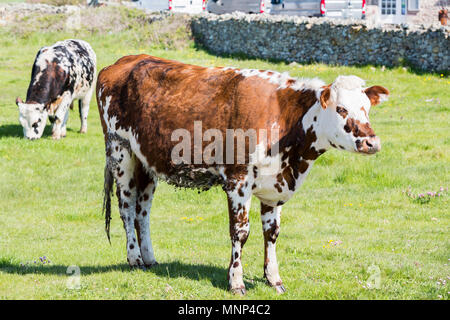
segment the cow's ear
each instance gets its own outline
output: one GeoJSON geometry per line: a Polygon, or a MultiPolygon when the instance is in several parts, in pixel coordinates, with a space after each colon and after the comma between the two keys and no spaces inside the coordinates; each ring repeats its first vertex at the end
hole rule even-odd
{"type": "Polygon", "coordinates": [[[326,86],[322,92],[320,96],[320,103],[323,109],[326,109],[327,105],[328,105],[330,100],[331,92],[330,86],[326,86]]]}
{"type": "Polygon", "coordinates": [[[21,98],[19,97],[17,97],[16,100],[16,104],[18,107],[20,103],[21,105],[23,102],[21,98]]]}
{"type": "Polygon", "coordinates": [[[387,101],[387,97],[389,94],[389,90],[381,86],[373,86],[368,88],[367,87],[364,91],[364,92],[368,97],[370,101],[372,106],[376,105],[384,101],[387,101]]]}

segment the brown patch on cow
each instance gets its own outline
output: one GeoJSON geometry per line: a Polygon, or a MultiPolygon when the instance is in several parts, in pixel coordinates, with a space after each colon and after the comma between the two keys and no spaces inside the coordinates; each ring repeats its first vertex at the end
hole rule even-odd
{"type": "Polygon", "coordinates": [[[233,264],[233,268],[237,268],[239,265],[239,261],[235,261],[233,264]]]}
{"type": "Polygon", "coordinates": [[[139,214],[141,212],[142,208],[138,202],[136,205],[136,214],[139,214]]]}
{"type": "Polygon", "coordinates": [[[143,200],[146,201],[149,199],[149,196],[146,192],[143,196],[143,200]]]}
{"type": "Polygon", "coordinates": [[[240,230],[236,228],[243,228],[248,222],[248,213],[243,206],[242,203],[238,203],[237,208],[238,209],[234,209],[234,203],[228,195],[227,199],[228,201],[229,223],[230,236],[233,241],[240,241],[242,247],[246,241],[248,236],[248,232],[244,230],[240,230]]]}
{"type": "Polygon", "coordinates": [[[280,194],[281,192],[282,194],[282,190],[283,191],[281,187],[277,182],[275,185],[274,183],[274,186],[280,194]]]}
{"type": "Polygon", "coordinates": [[[335,144],[328,140],[329,143],[332,147],[337,148],[337,146],[335,144]]]}
{"type": "Polygon", "coordinates": [[[123,191],[123,193],[126,197],[130,197],[131,196],[131,192],[127,191],[129,190],[124,190],[126,191],[123,191]]]}
{"type": "Polygon", "coordinates": [[[296,83],[296,80],[294,79],[290,79],[286,81],[286,86],[289,87],[296,83]]]}
{"type": "Polygon", "coordinates": [[[252,190],[256,188],[256,184],[253,184],[252,186],[252,190]]]}
{"type": "Polygon", "coordinates": [[[348,113],[348,111],[343,107],[337,106],[336,108],[336,112],[345,119],[347,117],[348,113]]]}
{"type": "Polygon", "coordinates": [[[301,93],[302,93],[299,98],[298,101],[299,106],[301,106],[307,109],[308,109],[312,106],[317,102],[316,94],[315,91],[311,90],[302,90],[301,93]]]}
{"type": "Polygon", "coordinates": [[[135,187],[135,182],[133,178],[131,180],[130,178],[129,184],[129,188],[132,189],[135,187]]]}
{"type": "Polygon", "coordinates": [[[352,132],[354,137],[371,137],[375,136],[375,133],[368,122],[363,124],[358,120],[356,120],[352,118],[348,118],[346,123],[344,127],[344,130],[348,133],[352,132]]]}
{"type": "Polygon", "coordinates": [[[283,177],[286,182],[290,191],[295,191],[296,181],[291,171],[291,168],[285,168],[282,172],[283,177]]]}
{"type": "Polygon", "coordinates": [[[301,162],[300,160],[299,166],[298,168],[300,173],[305,173],[309,166],[308,162],[304,160],[302,160],[301,162]]]}
{"type": "Polygon", "coordinates": [[[281,173],[279,173],[276,178],[279,183],[281,183],[283,181],[283,177],[281,173]]]}
{"type": "Polygon", "coordinates": [[[238,259],[239,255],[239,254],[236,250],[234,258],[237,259],[238,259]]]}
{"type": "Polygon", "coordinates": [[[145,209],[142,213],[143,216],[145,217],[147,215],[147,211],[145,209]]]}
{"type": "Polygon", "coordinates": [[[262,203],[261,204],[261,215],[264,215],[269,212],[273,211],[274,208],[270,206],[266,205],[262,203]]]}
{"type": "Polygon", "coordinates": [[[327,109],[326,108],[328,105],[330,98],[331,92],[330,85],[325,87],[320,96],[320,103],[323,109],[327,109]]]}
{"type": "Polygon", "coordinates": [[[274,220],[270,225],[269,223],[270,228],[264,231],[264,235],[265,243],[266,243],[269,241],[273,243],[275,243],[279,233],[279,227],[277,224],[276,220],[274,218],[274,220]]]}
{"type": "Polygon", "coordinates": [[[255,180],[256,179],[258,174],[258,168],[257,167],[253,167],[253,172],[255,180]]]}
{"type": "Polygon", "coordinates": [[[138,243],[139,247],[141,245],[140,228],[138,221],[135,218],[134,224],[136,231],[138,243]]]}
{"type": "Polygon", "coordinates": [[[361,107],[360,110],[363,111],[363,112],[368,120],[368,115],[364,107],[361,107]]]}
{"type": "Polygon", "coordinates": [[[389,90],[381,86],[373,86],[364,90],[364,92],[368,97],[370,101],[372,106],[374,106],[380,103],[380,95],[389,95],[389,90]]]}
{"type": "Polygon", "coordinates": [[[127,202],[123,202],[123,208],[126,209],[129,207],[128,203],[127,202]]]}
{"type": "Polygon", "coordinates": [[[240,197],[244,197],[244,193],[243,190],[244,186],[242,185],[241,185],[238,190],[238,194],[240,197]]]}

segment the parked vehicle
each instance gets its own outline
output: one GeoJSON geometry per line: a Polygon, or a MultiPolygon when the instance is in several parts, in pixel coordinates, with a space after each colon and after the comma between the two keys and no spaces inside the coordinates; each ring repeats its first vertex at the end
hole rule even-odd
{"type": "Polygon", "coordinates": [[[216,14],[220,14],[231,13],[237,11],[248,13],[263,13],[268,11],[268,7],[270,7],[270,0],[209,0],[207,6],[207,11],[216,14]]]}
{"type": "Polygon", "coordinates": [[[139,7],[152,11],[166,11],[166,10],[175,12],[194,13],[198,13],[202,12],[206,10],[206,0],[139,0],[135,2],[137,2],[139,7]]]}
{"type": "Polygon", "coordinates": [[[347,18],[352,18],[361,19],[365,18],[366,0],[271,0],[271,14],[280,15],[293,15],[313,17],[347,18]]]}

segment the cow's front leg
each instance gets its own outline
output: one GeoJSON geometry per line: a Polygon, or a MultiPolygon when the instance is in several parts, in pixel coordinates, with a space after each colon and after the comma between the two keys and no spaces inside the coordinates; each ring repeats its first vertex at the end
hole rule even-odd
{"type": "Polygon", "coordinates": [[[120,214],[126,234],[127,244],[127,258],[128,262],[131,267],[142,266],[144,265],[139,246],[135,232],[136,208],[136,202],[137,190],[134,175],[136,164],[136,160],[134,155],[129,149],[129,145],[125,145],[119,141],[112,141],[107,153],[111,153],[109,162],[113,163],[114,168],[112,171],[117,185],[116,193],[118,198],[120,214]]]}
{"type": "Polygon", "coordinates": [[[150,175],[143,167],[141,163],[137,161],[135,176],[137,192],[136,217],[135,226],[142,258],[146,268],[157,264],[154,254],[150,234],[150,214],[153,196],[157,185],[157,179],[154,175],[150,175]]]}
{"type": "Polygon", "coordinates": [[[232,248],[231,255],[231,259],[228,272],[229,289],[236,294],[245,294],[245,286],[243,280],[243,270],[241,258],[242,254],[242,249],[248,237],[250,229],[249,226],[249,213],[251,201],[251,190],[245,181],[239,181],[237,184],[233,183],[233,187],[229,188],[227,192],[229,213],[230,233],[232,248]]]}
{"type": "Polygon", "coordinates": [[[276,241],[280,230],[281,206],[272,207],[261,203],[261,215],[264,238],[264,275],[269,285],[275,288],[278,293],[284,293],[285,289],[279,274],[276,252],[276,241]]]}
{"type": "Polygon", "coordinates": [[[69,93],[66,93],[62,99],[54,114],[55,118],[55,120],[52,127],[52,139],[57,140],[58,140],[63,137],[63,132],[65,137],[65,126],[67,121],[69,108],[72,101],[71,97],[69,93]]]}

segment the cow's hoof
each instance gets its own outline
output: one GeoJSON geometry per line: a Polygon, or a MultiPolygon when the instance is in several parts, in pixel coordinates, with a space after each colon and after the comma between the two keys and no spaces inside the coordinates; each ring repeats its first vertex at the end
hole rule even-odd
{"type": "Polygon", "coordinates": [[[282,294],[286,292],[286,290],[284,286],[282,285],[284,284],[279,284],[281,285],[277,285],[273,287],[275,288],[277,293],[280,294],[282,294]]]}
{"type": "Polygon", "coordinates": [[[152,262],[154,263],[149,264],[145,264],[145,268],[149,269],[158,265],[159,263],[156,261],[152,262]]]}
{"type": "Polygon", "coordinates": [[[87,132],[87,128],[81,128],[79,132],[79,133],[84,134],[88,133],[87,132]]]}
{"type": "Polygon", "coordinates": [[[267,279],[265,283],[271,287],[275,288],[275,289],[278,294],[282,294],[287,291],[286,290],[284,286],[281,281],[274,284],[270,283],[267,279]]]}
{"type": "Polygon", "coordinates": [[[236,295],[243,296],[246,294],[246,290],[245,287],[242,287],[238,288],[231,288],[231,290],[230,290],[232,294],[236,295]]]}
{"type": "Polygon", "coordinates": [[[131,269],[141,269],[145,268],[145,266],[141,259],[133,259],[131,262],[129,258],[127,258],[128,263],[131,269]]]}

